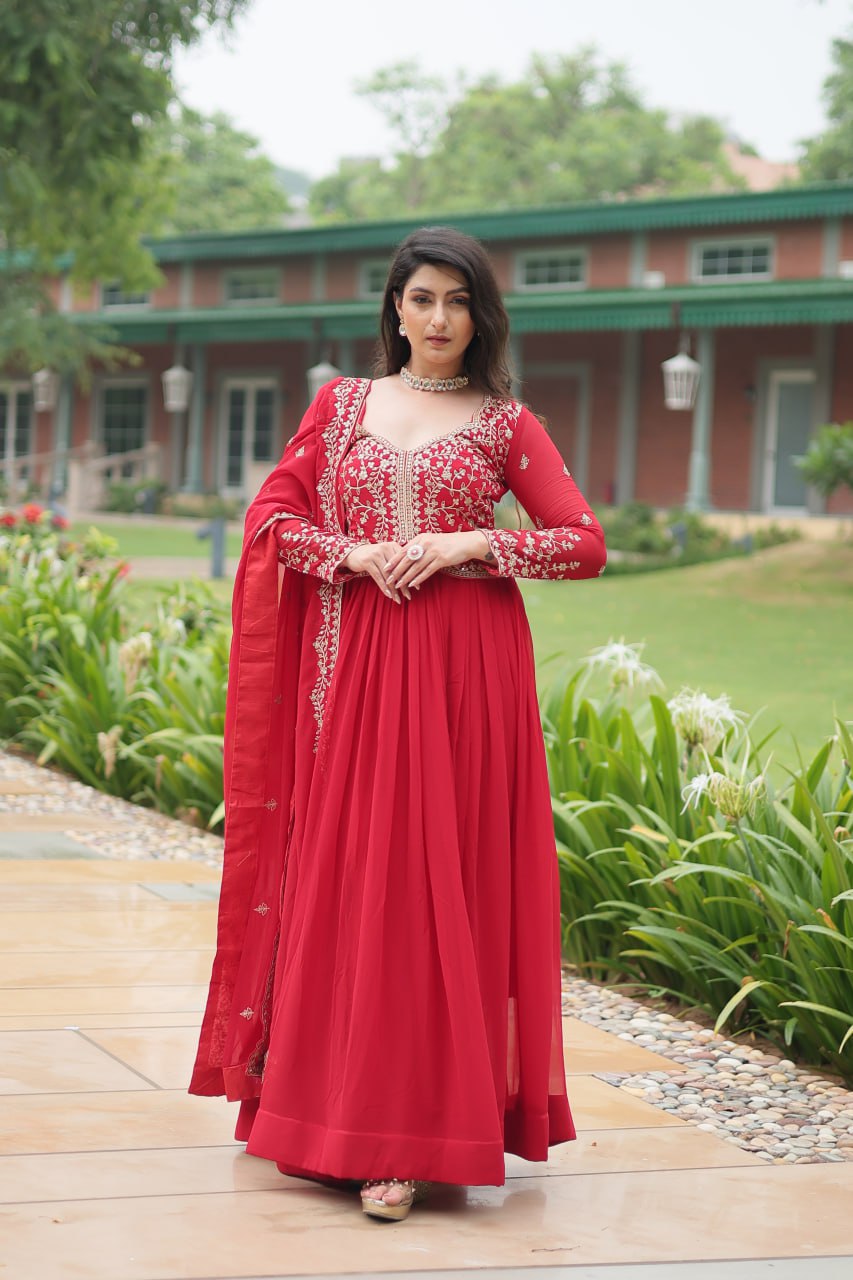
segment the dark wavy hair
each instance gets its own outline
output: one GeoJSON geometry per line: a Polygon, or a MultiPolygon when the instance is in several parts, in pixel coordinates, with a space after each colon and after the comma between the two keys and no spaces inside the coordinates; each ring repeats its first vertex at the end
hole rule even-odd
{"type": "Polygon", "coordinates": [[[449,226],[428,226],[411,233],[399,246],[390,267],[383,298],[376,366],[377,376],[395,375],[408,360],[411,352],[408,339],[400,335],[396,303],[401,297],[408,281],[419,267],[425,264],[451,268],[463,276],[470,293],[470,310],[476,332],[464,354],[463,367],[472,384],[495,397],[508,397],[512,391],[508,352],[509,320],[488,254],[478,241],[449,226]]]}

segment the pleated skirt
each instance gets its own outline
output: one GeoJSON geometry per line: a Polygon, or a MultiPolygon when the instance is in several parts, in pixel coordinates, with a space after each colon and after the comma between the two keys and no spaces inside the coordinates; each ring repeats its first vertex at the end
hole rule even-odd
{"type": "Polygon", "coordinates": [[[281,936],[275,967],[270,1042],[260,1100],[244,1106],[241,1125],[249,1153],[275,1160],[284,1172],[313,1177],[366,1179],[392,1176],[471,1185],[503,1183],[505,1151],[541,1162],[550,1146],[576,1137],[566,1093],[561,1039],[558,875],[530,631],[515,581],[436,575],[408,603],[394,604],[368,578],[350,581],[344,589],[337,659],[309,784],[298,786],[283,886],[281,936]]]}

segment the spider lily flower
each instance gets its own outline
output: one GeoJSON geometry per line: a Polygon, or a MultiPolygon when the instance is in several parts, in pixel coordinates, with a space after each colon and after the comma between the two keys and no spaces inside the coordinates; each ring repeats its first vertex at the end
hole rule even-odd
{"type": "Polygon", "coordinates": [[[730,729],[743,725],[743,714],[732,709],[728,694],[713,699],[703,692],[684,688],[667,703],[676,731],[683,739],[691,750],[697,747],[713,750],[730,729]]]}
{"type": "Polygon", "coordinates": [[[658,674],[650,665],[643,663],[640,656],[645,646],[643,643],[630,644],[623,641],[610,641],[607,645],[594,649],[584,661],[588,672],[603,671],[609,676],[610,683],[613,688],[624,688],[629,690],[661,688],[663,683],[658,674]]]}
{"type": "Polygon", "coordinates": [[[728,819],[736,822],[747,816],[753,816],[757,803],[766,795],[765,775],[759,774],[748,782],[744,775],[738,779],[718,771],[696,774],[682,790],[682,798],[685,802],[682,813],[692,806],[698,808],[703,797],[707,796],[708,800],[728,819]]]}
{"type": "Polygon", "coordinates": [[[107,732],[98,732],[97,737],[98,748],[104,763],[104,770],[105,778],[110,778],[115,768],[118,746],[122,731],[122,725],[115,725],[107,732]]]}

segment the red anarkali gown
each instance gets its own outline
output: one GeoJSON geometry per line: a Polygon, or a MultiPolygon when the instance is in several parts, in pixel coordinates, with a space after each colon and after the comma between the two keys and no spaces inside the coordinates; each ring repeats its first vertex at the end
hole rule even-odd
{"type": "MultiPolygon", "coordinates": [[[[279,558],[307,586],[341,582],[339,617],[333,643],[312,642],[320,661],[295,694],[296,742],[312,740],[312,750],[296,752],[276,938],[264,994],[267,1024],[251,1091],[221,1089],[243,1100],[238,1130],[250,1153],[273,1160],[288,1174],[360,1179],[392,1176],[465,1184],[503,1184],[505,1151],[544,1161],[550,1146],[576,1137],[566,1095],[561,1036],[558,873],[530,632],[515,577],[584,578],[601,573],[605,558],[602,532],[540,421],[519,404],[487,398],[473,421],[408,451],[360,427],[369,382],[344,379],[326,416],[345,433],[333,472],[338,527],[325,529],[303,515],[275,511],[258,536],[276,538],[279,558]],[[473,562],[433,575],[410,602],[394,603],[370,579],[339,568],[355,544],[475,528],[486,530],[495,563],[473,562]],[[510,488],[533,519],[533,531],[494,530],[494,503],[510,488]]],[[[231,1008],[230,1022],[257,1020],[260,997],[245,1008],[231,1008]]],[[[271,908],[263,901],[250,909],[263,917],[271,908]]]]}

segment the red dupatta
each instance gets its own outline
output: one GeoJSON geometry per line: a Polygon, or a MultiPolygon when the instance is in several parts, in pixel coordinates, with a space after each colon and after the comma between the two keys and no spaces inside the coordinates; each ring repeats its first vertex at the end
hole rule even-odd
{"type": "Polygon", "coordinates": [[[235,581],[232,612],[233,624],[224,742],[225,844],[216,954],[190,1092],[242,1100],[259,1096],[267,1048],[273,977],[280,925],[280,906],[295,787],[306,768],[310,773],[337,649],[342,586],[280,566],[276,541],[269,532],[282,521],[308,522],[321,530],[343,534],[343,519],[336,493],[337,469],[348,447],[369,382],[358,379],[339,379],[322,388],[275,468],[247,511],[243,550],[235,581]],[[306,704],[308,699],[314,715],[296,714],[306,704]]]}

